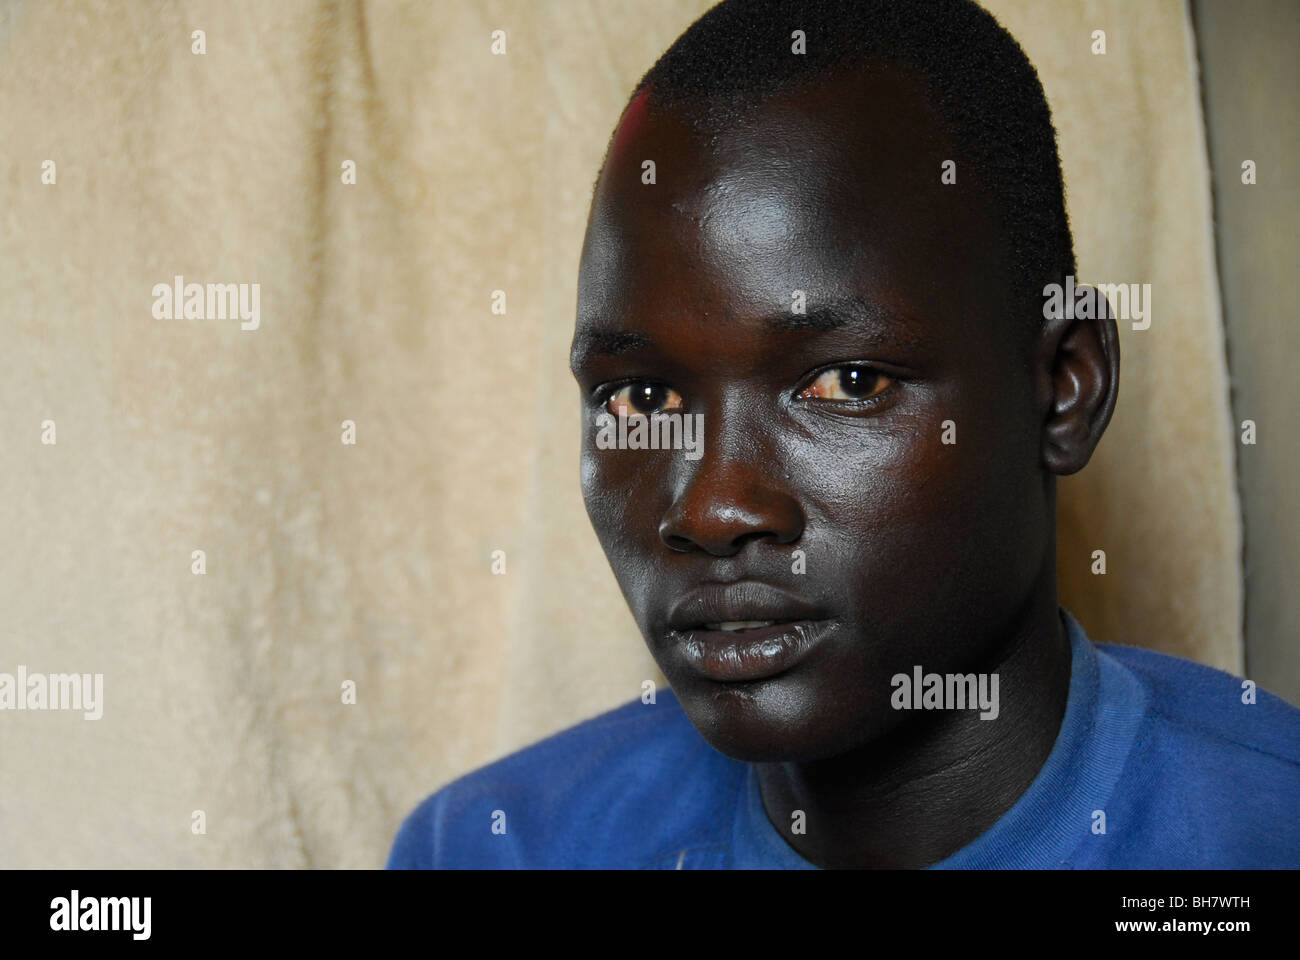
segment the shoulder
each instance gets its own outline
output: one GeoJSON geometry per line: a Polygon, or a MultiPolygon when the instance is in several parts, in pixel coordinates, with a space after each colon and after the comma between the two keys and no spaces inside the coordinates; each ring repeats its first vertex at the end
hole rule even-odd
{"type": "Polygon", "coordinates": [[[1291,767],[1300,767],[1300,710],[1247,680],[1193,661],[1136,647],[1107,644],[1097,645],[1098,652],[1121,663],[1139,679],[1148,695],[1148,715],[1185,739],[1203,741],[1224,750],[1257,753],[1291,767]]]}
{"type": "Polygon", "coordinates": [[[1097,644],[1099,658],[1126,672],[1142,690],[1141,722],[1121,777],[1120,832],[1141,849],[1140,837],[1161,849],[1160,865],[1192,867],[1300,867],[1300,822],[1289,814],[1300,791],[1300,711],[1278,697],[1228,673],[1184,659],[1139,648],[1097,644]]]}
{"type": "Polygon", "coordinates": [[[712,750],[693,728],[672,691],[660,691],[652,705],[635,700],[537,742],[457,779],[430,796],[407,817],[398,834],[388,861],[389,868],[629,866],[664,855],[660,848],[679,842],[684,830],[708,833],[725,818],[713,816],[737,790],[743,765],[712,750]]]}

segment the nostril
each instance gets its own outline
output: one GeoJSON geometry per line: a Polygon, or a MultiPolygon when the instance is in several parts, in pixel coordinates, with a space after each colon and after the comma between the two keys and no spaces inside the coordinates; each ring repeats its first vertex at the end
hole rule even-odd
{"type": "Polygon", "coordinates": [[[780,537],[775,531],[760,531],[747,534],[744,534],[733,539],[730,545],[733,551],[738,551],[750,542],[759,541],[766,539],[771,539],[778,543],[782,541],[780,537]]]}
{"type": "Polygon", "coordinates": [[[671,534],[662,534],[661,538],[666,545],[672,550],[680,552],[687,552],[693,549],[694,545],[690,539],[682,536],[671,534]]]}

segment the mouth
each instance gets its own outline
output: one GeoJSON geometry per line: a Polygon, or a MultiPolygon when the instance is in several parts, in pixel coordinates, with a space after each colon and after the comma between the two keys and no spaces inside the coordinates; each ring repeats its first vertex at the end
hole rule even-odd
{"type": "Polygon", "coordinates": [[[772,620],[748,620],[746,621],[727,621],[703,624],[703,629],[710,631],[744,632],[774,625],[779,621],[772,620]]]}
{"type": "Polygon", "coordinates": [[[789,671],[805,658],[829,631],[833,620],[736,620],[706,623],[694,628],[671,632],[670,638],[683,660],[697,673],[715,682],[733,684],[771,680],[789,671]]]}
{"type": "Polygon", "coordinates": [[[834,623],[825,610],[793,594],[759,581],[740,581],[723,584],[704,584],[680,596],[668,615],[666,642],[691,671],[720,683],[745,683],[771,679],[793,668],[821,641],[834,623]]]}
{"type": "Polygon", "coordinates": [[[679,596],[668,611],[667,626],[677,631],[699,628],[732,632],[760,629],[784,623],[824,619],[827,613],[819,607],[786,590],[759,581],[744,580],[725,583],[714,582],[701,584],[679,596]]]}

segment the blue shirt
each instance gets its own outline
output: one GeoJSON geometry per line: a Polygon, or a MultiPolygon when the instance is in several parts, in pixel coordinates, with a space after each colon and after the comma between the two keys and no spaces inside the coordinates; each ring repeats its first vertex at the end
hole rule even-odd
{"type": "MultiPolygon", "coordinates": [[[[1243,680],[1199,664],[1138,648],[1092,644],[1072,614],[1062,608],[1072,649],[1072,669],[1066,710],[1054,748],[1026,792],[990,829],[930,869],[1016,868],[1296,868],[1300,861],[1300,710],[1261,690],[1253,704],[1243,703],[1243,680]],[[1104,811],[1104,832],[1095,811],[1104,811]]],[[[672,692],[660,692],[654,705],[634,700],[460,778],[422,802],[400,827],[387,864],[390,868],[742,868],[817,869],[790,846],[765,815],[753,766],[716,752],[693,728],[672,692]]]]}

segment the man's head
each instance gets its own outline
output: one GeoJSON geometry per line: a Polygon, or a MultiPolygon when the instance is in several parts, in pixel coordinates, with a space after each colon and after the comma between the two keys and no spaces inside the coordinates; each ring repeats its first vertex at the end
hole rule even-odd
{"type": "Polygon", "coordinates": [[[703,16],[647,73],[620,120],[598,179],[581,264],[573,366],[584,396],[583,492],[589,515],[647,643],[694,724],[718,750],[750,760],[818,760],[865,746],[901,722],[890,706],[890,677],[920,664],[929,672],[966,672],[995,657],[1030,599],[1054,588],[1054,477],[1085,465],[1113,409],[1119,357],[1097,330],[1042,319],[1042,287],[1074,271],[1052,126],[1036,75],[1013,40],[984,12],[967,3],[730,0],[703,16]],[[596,421],[603,412],[703,414],[705,452],[695,461],[676,451],[600,449],[596,421]]]}

